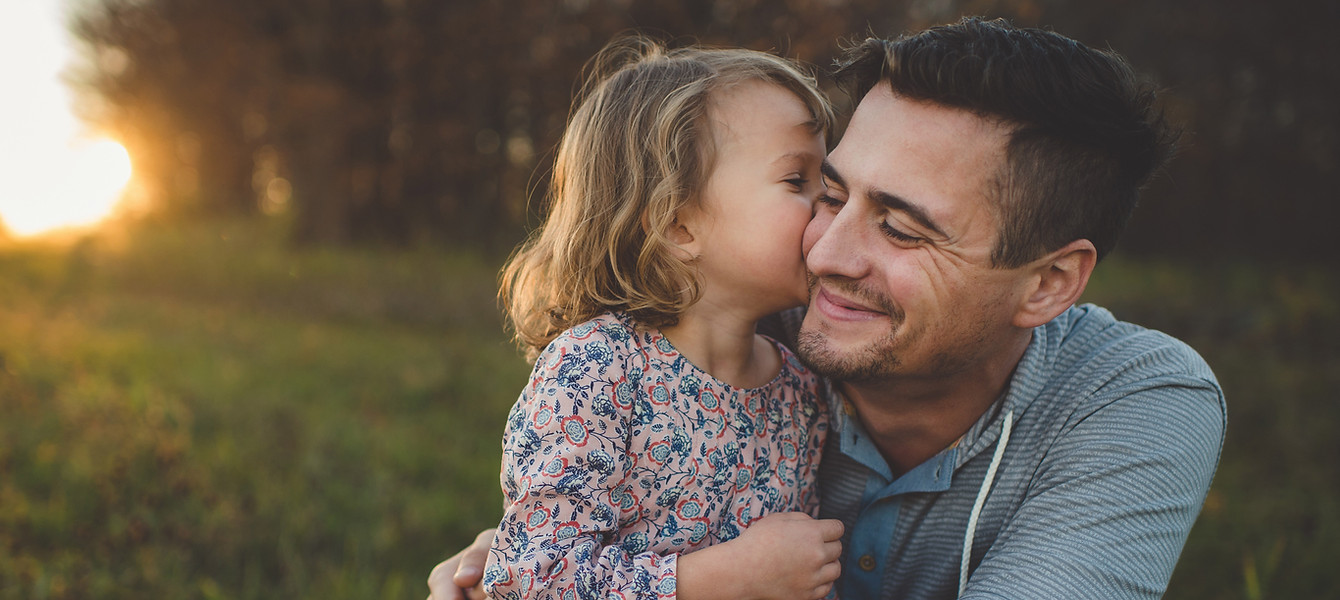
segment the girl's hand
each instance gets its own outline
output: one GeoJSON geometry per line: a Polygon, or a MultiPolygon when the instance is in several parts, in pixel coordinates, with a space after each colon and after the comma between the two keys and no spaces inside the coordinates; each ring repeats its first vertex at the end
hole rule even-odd
{"type": "Polygon", "coordinates": [[[767,515],[750,526],[737,539],[680,557],[678,568],[678,595],[685,600],[708,598],[739,598],[791,600],[817,600],[825,597],[840,574],[839,560],[843,527],[840,521],[815,519],[804,513],[791,512],[767,515]]]}

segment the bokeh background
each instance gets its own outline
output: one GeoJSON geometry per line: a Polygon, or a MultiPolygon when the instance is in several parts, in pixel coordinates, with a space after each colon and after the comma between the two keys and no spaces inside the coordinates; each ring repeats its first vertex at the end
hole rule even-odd
{"type": "MultiPolygon", "coordinates": [[[[1340,4],[1326,0],[786,0],[227,0],[71,0],[61,5],[74,58],[62,68],[73,110],[88,131],[115,142],[129,162],[117,212],[97,225],[44,234],[11,227],[0,235],[0,598],[421,598],[429,569],[500,516],[497,470],[502,419],[529,371],[502,329],[495,301],[496,272],[509,250],[539,218],[547,173],[582,63],[613,36],[635,29],[674,40],[771,50],[826,68],[845,40],[892,35],[972,14],[1004,17],[1118,51],[1163,88],[1166,110],[1188,131],[1182,153],[1149,189],[1117,253],[1100,267],[1086,296],[1123,318],[1167,331],[1198,347],[1220,376],[1230,403],[1229,435],[1219,473],[1169,588],[1169,598],[1329,597],[1340,588],[1340,479],[1331,463],[1339,454],[1340,262],[1337,258],[1340,59],[1340,4]]],[[[0,181],[0,218],[14,221],[21,207],[75,202],[90,175],[58,160],[48,173],[10,168],[0,181]]],[[[30,87],[5,84],[9,122],[24,122],[30,87]]],[[[43,59],[8,47],[6,69],[43,59]]],[[[33,153],[10,144],[9,166],[33,153]]],[[[6,38],[21,39],[23,24],[10,19],[6,38]]]]}

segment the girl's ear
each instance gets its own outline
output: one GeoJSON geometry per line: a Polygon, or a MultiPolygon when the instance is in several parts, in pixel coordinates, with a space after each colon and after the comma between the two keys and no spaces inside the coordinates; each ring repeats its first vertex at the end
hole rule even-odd
{"type": "Polygon", "coordinates": [[[674,246],[677,258],[686,263],[695,261],[702,253],[700,232],[705,223],[701,211],[690,207],[684,207],[676,216],[666,233],[666,237],[674,246]]]}
{"type": "Polygon", "coordinates": [[[1037,261],[1032,267],[1035,271],[1030,279],[1030,285],[1016,311],[1014,323],[1017,327],[1030,328],[1045,324],[1075,304],[1085,289],[1096,262],[1097,252],[1090,240],[1082,239],[1073,242],[1037,261]]]}

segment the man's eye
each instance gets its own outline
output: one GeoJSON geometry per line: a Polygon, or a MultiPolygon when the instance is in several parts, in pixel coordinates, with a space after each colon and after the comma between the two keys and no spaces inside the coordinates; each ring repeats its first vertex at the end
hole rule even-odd
{"type": "Polygon", "coordinates": [[[882,221],[879,225],[880,230],[888,237],[896,241],[908,244],[915,244],[925,240],[922,238],[908,234],[895,228],[886,222],[882,221]]]}

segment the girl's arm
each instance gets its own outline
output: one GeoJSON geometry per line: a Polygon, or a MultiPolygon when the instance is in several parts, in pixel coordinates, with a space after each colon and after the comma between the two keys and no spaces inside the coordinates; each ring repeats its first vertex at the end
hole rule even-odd
{"type": "Polygon", "coordinates": [[[656,598],[674,593],[677,555],[662,556],[631,544],[625,547],[611,542],[632,515],[619,507],[637,510],[636,495],[643,492],[623,480],[631,465],[627,449],[631,415],[626,397],[636,386],[636,373],[630,373],[627,336],[612,336],[598,328],[578,336],[566,335],[554,341],[538,359],[531,381],[508,418],[504,443],[502,483],[506,501],[505,513],[492,546],[483,579],[484,590],[496,598],[608,597],[613,590],[629,598],[656,598]]]}

